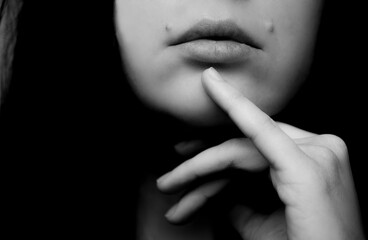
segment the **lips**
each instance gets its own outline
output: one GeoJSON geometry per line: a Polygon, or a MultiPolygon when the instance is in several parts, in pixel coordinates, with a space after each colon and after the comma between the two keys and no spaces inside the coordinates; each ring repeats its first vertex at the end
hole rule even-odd
{"type": "Polygon", "coordinates": [[[261,50],[261,46],[231,20],[223,21],[214,21],[205,19],[196,24],[173,41],[170,45],[179,48],[184,58],[195,61],[209,63],[232,63],[246,60],[252,57],[257,51],[261,50]]]}

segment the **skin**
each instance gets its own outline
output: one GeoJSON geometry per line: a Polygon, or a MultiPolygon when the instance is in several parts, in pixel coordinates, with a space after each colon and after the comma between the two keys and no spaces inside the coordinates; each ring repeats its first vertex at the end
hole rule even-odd
{"type": "MultiPolygon", "coordinates": [[[[165,192],[177,191],[191,182],[201,177],[230,168],[240,169],[246,171],[255,171],[269,166],[271,180],[280,198],[285,205],[285,210],[277,211],[269,216],[258,214],[251,209],[244,206],[237,207],[232,215],[234,225],[245,239],[302,239],[364,239],[360,226],[358,209],[346,145],[341,139],[333,135],[318,135],[288,125],[277,123],[223,79],[213,68],[204,72],[203,77],[203,83],[209,95],[227,112],[234,122],[248,138],[244,139],[233,139],[217,146],[206,150],[182,164],[169,173],[158,179],[158,187],[165,192]]],[[[174,223],[182,221],[195,211],[226,184],[226,179],[201,186],[185,195],[177,205],[168,212],[167,218],[174,223]]]]}
{"type": "Polygon", "coordinates": [[[201,85],[201,73],[212,64],[187,63],[177,48],[170,46],[170,42],[201,19],[220,20],[231,20],[235,22],[254,39],[261,47],[250,60],[243,63],[216,66],[217,70],[233,85],[264,111],[270,115],[279,111],[295,92],[300,84],[304,79],[309,66],[315,37],[319,22],[320,9],[322,4],[321,0],[244,1],[202,0],[198,1],[132,0],[116,0],[116,22],[117,36],[122,48],[122,53],[131,84],[139,97],[147,106],[169,114],[192,125],[216,125],[226,122],[227,118],[207,95],[201,85]]]}
{"type": "Polygon", "coordinates": [[[175,148],[179,154],[186,155],[195,150],[200,152],[157,180],[157,186],[162,193],[188,192],[183,196],[179,194],[172,198],[153,189],[154,181],[150,179],[143,192],[140,203],[140,230],[150,238],[156,236],[160,239],[213,239],[212,235],[202,232],[210,223],[203,224],[203,218],[182,227],[174,227],[163,220],[163,213],[169,223],[180,224],[196,213],[214,196],[230,183],[232,179],[217,179],[202,183],[194,188],[187,187],[197,179],[232,168],[247,172],[269,169],[271,180],[285,208],[270,215],[262,215],[246,206],[238,206],[230,213],[234,226],[243,238],[255,240],[272,239],[307,240],[312,239],[363,239],[354,185],[352,178],[347,148],[343,140],[333,135],[318,135],[284,123],[276,123],[270,117],[285,106],[304,80],[311,61],[322,2],[317,0],[245,1],[198,0],[188,1],[116,0],[116,31],[130,84],[141,101],[148,107],[170,115],[191,126],[221,126],[225,124],[235,125],[244,133],[244,138],[229,139],[221,144],[206,149],[205,144],[197,141],[190,144],[180,144],[175,148]],[[214,70],[209,63],[188,62],[182,56],[180,50],[169,45],[171,40],[203,18],[212,20],[231,19],[260,43],[261,49],[247,61],[236,64],[218,64],[214,70]]]}

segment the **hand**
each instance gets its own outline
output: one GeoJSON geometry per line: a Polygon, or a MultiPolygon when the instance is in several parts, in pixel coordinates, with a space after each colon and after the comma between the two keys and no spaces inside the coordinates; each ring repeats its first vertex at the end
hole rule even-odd
{"type": "MultiPolygon", "coordinates": [[[[233,139],[204,151],[185,162],[158,180],[158,186],[161,191],[168,192],[182,189],[189,183],[199,178],[231,168],[253,171],[269,167],[271,180],[280,198],[285,205],[285,210],[276,212],[269,216],[263,216],[254,212],[245,206],[240,206],[235,209],[233,215],[234,225],[244,239],[287,239],[291,240],[342,239],[363,239],[356,195],[348,158],[348,153],[345,143],[338,137],[331,135],[318,135],[284,124],[274,122],[271,118],[225,81],[221,77],[215,70],[211,68],[203,73],[202,80],[208,95],[226,112],[247,138],[241,139],[233,139]]],[[[184,196],[167,214],[168,220],[172,222],[180,222],[204,205],[208,198],[218,193],[227,183],[227,179],[221,179],[206,183],[184,196]]]]}

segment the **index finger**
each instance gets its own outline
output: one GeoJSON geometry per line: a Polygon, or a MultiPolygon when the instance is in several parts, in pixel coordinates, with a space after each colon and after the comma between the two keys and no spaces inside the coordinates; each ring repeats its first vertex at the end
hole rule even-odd
{"type": "Polygon", "coordinates": [[[261,152],[274,168],[279,169],[283,169],[300,166],[300,162],[305,156],[304,154],[290,137],[280,129],[278,125],[271,118],[248,99],[239,91],[224,80],[216,70],[211,68],[204,71],[202,77],[203,85],[208,94],[229,116],[244,134],[251,139],[257,149],[261,152]]]}

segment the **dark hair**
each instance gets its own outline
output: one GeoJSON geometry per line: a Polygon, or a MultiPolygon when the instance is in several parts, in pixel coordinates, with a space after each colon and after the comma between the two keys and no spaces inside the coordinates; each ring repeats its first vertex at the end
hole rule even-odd
{"type": "Polygon", "coordinates": [[[5,5],[7,4],[7,0],[2,0],[0,3],[0,23],[2,19],[5,11],[4,8],[5,10],[5,5]]]}
{"type": "MultiPolygon", "coordinates": [[[[17,159],[25,159],[9,169],[20,179],[13,184],[26,198],[12,199],[29,222],[35,221],[32,216],[42,216],[42,223],[60,216],[58,223],[48,222],[49,227],[56,233],[77,230],[103,236],[110,234],[129,235],[126,239],[133,239],[135,222],[134,209],[140,174],[173,154],[169,151],[164,155],[167,142],[162,136],[167,134],[162,128],[176,123],[166,116],[156,115],[142,107],[124,80],[126,76],[115,34],[113,12],[114,1],[89,1],[88,4],[75,2],[72,7],[68,4],[46,2],[26,1],[19,19],[19,36],[15,51],[14,72],[7,97],[0,112],[1,138],[7,139],[5,151],[12,154],[9,163],[17,159]]],[[[347,28],[357,19],[351,18],[344,22],[339,21],[340,9],[354,8],[336,0],[326,2],[315,57],[308,80],[298,94],[282,112],[275,116],[276,120],[283,121],[317,133],[330,132],[341,136],[352,149],[352,164],[358,177],[361,164],[357,160],[362,156],[356,146],[362,146],[349,129],[357,130],[355,125],[350,128],[355,110],[350,107],[356,96],[340,101],[342,95],[358,86],[350,80],[347,85],[345,79],[351,78],[351,70],[357,67],[353,61],[340,61],[354,59],[358,53],[341,50],[341,44],[335,35],[341,36],[341,23],[351,37],[356,29],[347,28]]],[[[344,43],[352,47],[355,39],[344,37],[344,43]]],[[[364,186],[357,176],[358,191],[364,186]]],[[[44,225],[39,227],[32,230],[43,232],[44,225]]],[[[353,78],[358,78],[358,72],[353,72],[353,78]]]]}
{"type": "Polygon", "coordinates": [[[0,108],[2,101],[4,92],[5,92],[10,80],[11,76],[12,69],[13,53],[16,41],[17,33],[17,18],[21,8],[22,4],[22,0],[15,0],[11,1],[5,0],[0,1],[0,42],[1,40],[0,49],[0,108]]]}

